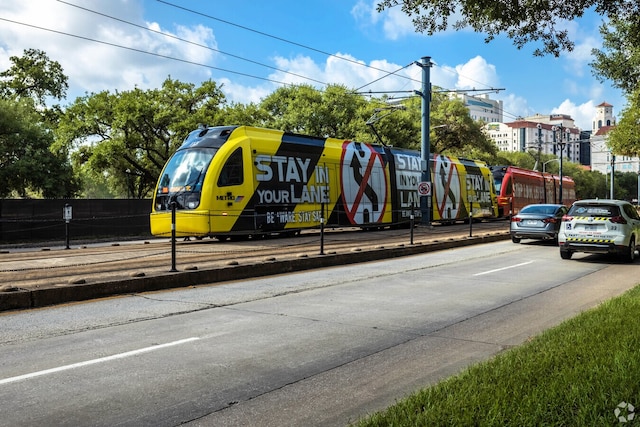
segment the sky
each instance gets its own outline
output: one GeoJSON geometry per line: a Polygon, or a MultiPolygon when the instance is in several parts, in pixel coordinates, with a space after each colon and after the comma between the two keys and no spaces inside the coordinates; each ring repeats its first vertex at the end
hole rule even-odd
{"type": "Polygon", "coordinates": [[[431,36],[415,32],[410,19],[397,8],[378,13],[376,9],[377,0],[212,0],[3,0],[0,6],[0,71],[11,67],[10,56],[23,56],[25,48],[43,50],[50,59],[59,62],[69,79],[67,98],[60,104],[69,105],[78,97],[93,93],[159,88],[168,77],[197,85],[210,79],[221,85],[228,101],[242,103],[258,102],[283,85],[306,83],[322,90],[328,84],[339,84],[363,92],[389,91],[391,97],[402,98],[421,88],[422,68],[415,64],[425,57],[431,57],[430,80],[433,85],[450,90],[469,90],[470,95],[488,94],[490,98],[504,101],[504,123],[535,114],[569,114],[581,129],[590,130],[596,106],[604,101],[612,105],[617,116],[625,106],[625,98],[619,90],[594,78],[590,67],[591,49],[601,47],[601,38],[598,29],[602,18],[590,12],[579,20],[561,23],[576,44],[575,50],[557,57],[533,57],[534,44],[518,50],[508,38],[502,36],[486,44],[483,35],[467,30],[442,32],[431,36]]]}

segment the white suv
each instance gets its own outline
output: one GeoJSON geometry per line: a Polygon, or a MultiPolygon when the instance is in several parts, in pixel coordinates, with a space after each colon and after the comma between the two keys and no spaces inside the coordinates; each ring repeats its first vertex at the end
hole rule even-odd
{"type": "Polygon", "coordinates": [[[640,217],[635,207],[629,202],[619,200],[601,199],[588,199],[575,202],[563,218],[558,235],[560,254],[563,259],[570,259],[574,252],[617,254],[630,262],[634,261],[636,254],[636,246],[640,232],[640,217]]]}

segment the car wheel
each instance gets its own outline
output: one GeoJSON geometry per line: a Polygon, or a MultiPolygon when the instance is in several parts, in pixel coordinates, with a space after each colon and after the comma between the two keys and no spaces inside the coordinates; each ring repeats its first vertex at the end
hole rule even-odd
{"type": "Polygon", "coordinates": [[[560,250],[560,255],[562,259],[566,259],[567,260],[571,259],[573,253],[571,252],[573,251],[565,250],[560,250]]]}
{"type": "Polygon", "coordinates": [[[511,239],[513,243],[520,243],[521,239],[514,236],[512,236],[511,239]]]}
{"type": "Polygon", "coordinates": [[[635,239],[632,237],[629,244],[625,258],[626,261],[631,263],[634,262],[635,258],[635,249],[636,251],[635,239]]]}

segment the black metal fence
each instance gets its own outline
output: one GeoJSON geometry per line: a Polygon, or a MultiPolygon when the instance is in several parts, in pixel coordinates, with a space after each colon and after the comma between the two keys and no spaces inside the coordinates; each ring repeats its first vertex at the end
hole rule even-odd
{"type": "Polygon", "coordinates": [[[152,201],[148,199],[40,199],[27,200],[21,199],[0,199],[0,243],[7,243],[64,240],[67,234],[73,239],[113,238],[135,236],[145,237],[150,235],[149,217],[152,201]]]}

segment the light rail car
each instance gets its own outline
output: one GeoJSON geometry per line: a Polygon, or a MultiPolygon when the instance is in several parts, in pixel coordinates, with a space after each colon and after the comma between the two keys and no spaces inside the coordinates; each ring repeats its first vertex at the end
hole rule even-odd
{"type": "MultiPolygon", "coordinates": [[[[422,179],[420,152],[341,139],[314,137],[267,129],[244,126],[201,127],[190,133],[181,146],[166,163],[157,183],[150,220],[152,235],[169,237],[174,223],[176,236],[213,237],[223,240],[231,237],[297,233],[303,229],[320,227],[322,220],[327,227],[355,226],[365,228],[395,226],[408,226],[411,215],[420,219],[418,186],[422,179]],[[176,204],[175,223],[172,219],[172,204],[176,204]]],[[[431,155],[432,208],[431,217],[434,222],[451,222],[473,218],[497,217],[497,206],[492,174],[488,166],[481,162],[439,155],[431,155]]]]}
{"type": "Polygon", "coordinates": [[[497,195],[499,217],[516,215],[527,204],[547,203],[554,204],[561,203],[569,206],[576,200],[575,183],[569,176],[562,176],[562,198],[560,198],[560,177],[557,175],[510,166],[492,166],[491,168],[494,178],[494,184],[497,195]]]}

